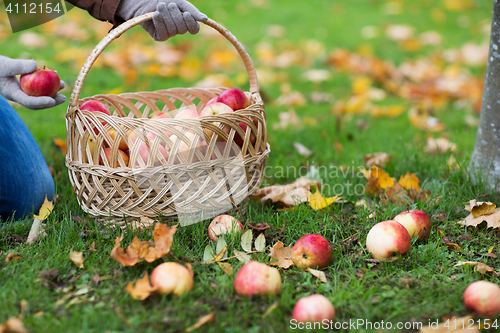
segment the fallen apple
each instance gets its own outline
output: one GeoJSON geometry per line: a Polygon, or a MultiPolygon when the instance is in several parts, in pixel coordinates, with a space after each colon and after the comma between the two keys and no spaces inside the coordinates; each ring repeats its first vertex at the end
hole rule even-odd
{"type": "Polygon", "coordinates": [[[418,240],[422,240],[426,239],[430,236],[431,228],[431,220],[427,213],[423,211],[419,210],[411,210],[407,211],[404,211],[394,217],[393,220],[400,223],[407,229],[409,233],[412,238],[418,238],[418,240]]]}
{"type": "Polygon", "coordinates": [[[296,267],[300,269],[313,268],[323,268],[328,266],[332,257],[332,249],[330,243],[323,236],[316,234],[307,234],[299,239],[294,245],[292,249],[292,260],[296,267]]]}
{"type": "Polygon", "coordinates": [[[187,293],[192,289],[194,283],[193,278],[193,272],[190,268],[174,262],[166,262],[157,266],[153,271],[150,279],[152,287],[156,288],[156,291],[162,294],[172,293],[177,296],[187,293]]]}
{"type": "Polygon", "coordinates": [[[335,318],[335,309],[333,305],[328,298],[323,295],[319,294],[315,294],[300,298],[295,305],[292,314],[292,319],[302,323],[309,322],[321,322],[324,320],[333,321],[335,318]]]}
{"type": "Polygon", "coordinates": [[[211,240],[216,241],[218,237],[227,233],[234,233],[239,232],[243,230],[243,224],[238,220],[234,217],[229,215],[219,215],[212,220],[208,228],[208,235],[211,240]]]}
{"type": "Polygon", "coordinates": [[[281,285],[281,277],[278,270],[263,263],[255,261],[250,261],[241,267],[235,278],[234,285],[235,292],[240,296],[261,295],[277,295],[280,293],[281,285]]]}
{"type": "Polygon", "coordinates": [[[492,317],[500,315],[500,287],[492,282],[484,281],[477,281],[470,284],[465,290],[463,296],[463,301],[467,310],[472,311],[481,316],[492,317]]]}
{"type": "Polygon", "coordinates": [[[20,86],[23,92],[30,96],[36,96],[34,97],[44,96],[55,97],[61,86],[61,82],[59,77],[56,71],[54,71],[44,65],[43,67],[37,67],[35,71],[31,73],[21,75],[20,80],[20,86]]]}
{"type": "Polygon", "coordinates": [[[368,233],[366,240],[366,247],[369,253],[371,253],[372,257],[379,260],[391,260],[395,259],[397,255],[405,255],[409,250],[411,243],[411,238],[406,228],[401,223],[391,220],[380,222],[373,226],[368,233]]]}
{"type": "Polygon", "coordinates": [[[217,102],[223,103],[229,106],[234,111],[246,108],[250,105],[250,101],[244,92],[237,88],[229,88],[221,93],[218,97],[217,102]]]}

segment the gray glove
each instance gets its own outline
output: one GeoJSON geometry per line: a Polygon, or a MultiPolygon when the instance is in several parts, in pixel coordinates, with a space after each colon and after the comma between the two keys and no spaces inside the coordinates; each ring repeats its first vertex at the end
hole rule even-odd
{"type": "MultiPolygon", "coordinates": [[[[12,59],[4,56],[0,56],[0,94],[7,99],[18,103],[30,109],[36,110],[50,108],[65,102],[66,98],[63,94],[57,94],[54,98],[45,96],[37,97],[29,96],[21,90],[19,80],[16,76],[33,72],[37,67],[36,61],[32,60],[12,59]]],[[[64,88],[65,84],[61,81],[60,89],[64,88]]]]}
{"type": "Polygon", "coordinates": [[[157,41],[164,41],[178,34],[183,34],[189,31],[192,35],[199,32],[200,27],[197,21],[203,21],[207,20],[207,16],[199,11],[196,7],[186,0],[122,0],[117,8],[116,15],[126,21],[137,16],[154,11],[154,15],[152,20],[142,23],[141,26],[157,41]]]}

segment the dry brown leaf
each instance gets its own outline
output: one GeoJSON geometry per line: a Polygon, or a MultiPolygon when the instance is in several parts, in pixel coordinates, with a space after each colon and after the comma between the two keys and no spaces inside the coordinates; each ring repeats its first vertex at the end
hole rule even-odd
{"type": "Polygon", "coordinates": [[[309,268],[307,268],[308,272],[310,273],[317,278],[322,282],[324,283],[328,283],[328,281],[326,275],[323,271],[318,270],[309,268]]]}
{"type": "Polygon", "coordinates": [[[83,256],[83,252],[76,252],[71,250],[70,253],[70,260],[78,267],[83,269],[84,268],[83,261],[84,261],[83,256]]]}
{"type": "Polygon", "coordinates": [[[439,321],[439,324],[434,327],[431,324],[427,325],[423,325],[419,332],[420,333],[480,333],[479,326],[477,325],[470,325],[470,321],[474,317],[471,315],[463,317],[457,318],[453,316],[447,320],[445,319],[439,321]]]}
{"type": "Polygon", "coordinates": [[[63,155],[66,155],[68,150],[67,143],[66,141],[59,138],[53,138],[53,141],[54,145],[58,147],[63,155]]]}
{"type": "Polygon", "coordinates": [[[297,127],[301,125],[301,122],[298,117],[294,109],[290,108],[288,112],[280,112],[279,115],[279,119],[280,119],[279,123],[273,125],[274,130],[275,129],[285,129],[289,127],[289,126],[293,127],[297,127]]]}
{"type": "Polygon", "coordinates": [[[190,332],[194,330],[198,329],[209,322],[213,321],[215,317],[216,312],[212,312],[198,319],[198,320],[195,324],[191,326],[186,329],[186,332],[190,332]]]}
{"type": "Polygon", "coordinates": [[[143,278],[142,278],[135,283],[130,283],[126,286],[125,290],[130,294],[133,299],[143,300],[150,296],[150,294],[156,290],[157,288],[151,286],[148,275],[147,271],[143,278]]]}
{"type": "MultiPolygon", "coordinates": [[[[473,212],[463,220],[457,223],[468,226],[477,226],[484,221],[487,223],[487,228],[500,228],[500,208],[496,208],[494,213],[486,215],[480,215],[475,218],[473,212]]],[[[481,210],[486,208],[486,211],[490,211],[490,207],[486,207],[482,208],[478,208],[481,210]]],[[[466,210],[468,207],[466,205],[466,210]]]]}
{"type": "Polygon", "coordinates": [[[395,179],[391,177],[380,168],[377,166],[373,165],[371,170],[361,169],[360,170],[368,180],[368,182],[366,186],[366,190],[373,195],[377,193],[381,190],[393,186],[395,183],[395,179]]]}
{"type": "Polygon", "coordinates": [[[446,243],[445,245],[447,246],[450,251],[454,250],[458,252],[460,252],[462,250],[461,246],[455,243],[446,243]]]}
{"type": "Polygon", "coordinates": [[[21,319],[16,317],[10,317],[5,323],[0,325],[0,333],[29,333],[29,332],[25,327],[21,319]]]}
{"type": "Polygon", "coordinates": [[[313,186],[320,190],[320,182],[301,177],[290,184],[282,185],[276,185],[262,188],[256,191],[252,198],[259,199],[264,204],[268,200],[272,200],[273,203],[278,203],[279,205],[294,206],[299,203],[308,201],[308,197],[312,194],[311,190],[313,186]]]}
{"type": "Polygon", "coordinates": [[[18,260],[23,257],[17,253],[9,253],[6,257],[6,258],[5,262],[9,262],[18,260]]]}
{"type": "Polygon", "coordinates": [[[387,200],[397,205],[403,206],[408,204],[411,203],[411,199],[407,193],[403,188],[400,183],[395,183],[394,185],[386,188],[384,192],[380,194],[381,200],[383,201],[387,201],[387,200]]]}
{"type": "Polygon", "coordinates": [[[483,275],[489,273],[496,277],[500,277],[500,273],[498,272],[493,268],[485,264],[480,262],[468,261],[459,261],[458,263],[453,266],[454,267],[469,265],[470,265],[474,266],[476,271],[483,275]]]}
{"type": "Polygon", "coordinates": [[[443,137],[435,139],[431,137],[430,137],[428,138],[427,139],[427,144],[424,150],[425,153],[437,154],[438,153],[443,154],[448,152],[455,152],[456,150],[456,144],[451,142],[446,138],[443,137]]]}
{"type": "Polygon", "coordinates": [[[487,215],[495,213],[495,210],[496,206],[494,203],[490,202],[479,202],[475,199],[469,201],[469,204],[465,206],[465,209],[470,212],[473,216],[474,217],[478,217],[482,215],[487,215]]]}
{"type": "Polygon", "coordinates": [[[125,251],[120,246],[120,244],[123,239],[123,235],[115,239],[115,245],[111,252],[110,256],[123,266],[132,266],[145,259],[148,262],[152,262],[160,258],[169,253],[173,240],[173,236],[176,230],[177,224],[171,228],[161,223],[157,223],[153,232],[153,237],[155,245],[154,247],[150,247],[151,241],[140,241],[136,236],[125,251]]]}
{"type": "Polygon", "coordinates": [[[44,229],[42,223],[43,222],[36,217],[35,217],[26,242],[30,244],[42,238],[47,237],[47,234],[44,229]]]}
{"type": "Polygon", "coordinates": [[[281,267],[286,269],[293,265],[293,261],[291,260],[292,254],[292,250],[291,246],[285,247],[281,241],[276,242],[270,249],[270,255],[271,259],[270,261],[270,265],[281,267]]]}
{"type": "Polygon", "coordinates": [[[391,155],[384,152],[376,152],[374,153],[365,155],[364,158],[364,162],[367,167],[377,166],[382,168],[389,164],[392,158],[392,156],[391,155]]]}

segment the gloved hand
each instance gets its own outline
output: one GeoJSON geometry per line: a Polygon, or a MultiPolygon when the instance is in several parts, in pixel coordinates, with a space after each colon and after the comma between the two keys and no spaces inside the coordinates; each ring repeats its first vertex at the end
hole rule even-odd
{"type": "Polygon", "coordinates": [[[150,12],[155,12],[152,20],[142,23],[141,26],[157,41],[164,41],[178,34],[185,34],[188,30],[191,34],[195,34],[199,32],[200,27],[197,21],[203,21],[207,20],[207,16],[199,11],[196,7],[186,0],[122,0],[117,8],[116,15],[126,21],[134,17],[150,12]]]}
{"type": "MultiPolygon", "coordinates": [[[[16,76],[33,72],[37,67],[36,61],[32,60],[12,59],[4,56],[0,56],[0,94],[7,99],[18,103],[30,109],[36,110],[50,108],[65,102],[66,98],[63,94],[57,94],[54,98],[45,96],[37,97],[29,96],[21,90],[19,80],[16,76]]],[[[65,84],[61,81],[60,89],[64,88],[65,84]]]]}

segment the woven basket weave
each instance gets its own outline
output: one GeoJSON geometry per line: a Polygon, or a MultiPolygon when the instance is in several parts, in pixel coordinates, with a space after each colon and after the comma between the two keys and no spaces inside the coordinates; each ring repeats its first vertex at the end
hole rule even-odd
{"type": "Polygon", "coordinates": [[[215,29],[233,44],[243,61],[250,78],[250,90],[246,93],[250,100],[250,107],[230,113],[188,119],[150,119],[151,113],[160,111],[168,112],[172,117],[183,109],[189,107],[200,111],[210,99],[222,93],[226,88],[177,88],[148,92],[127,93],[116,95],[98,95],[80,99],[80,94],[86,77],[97,58],[112,41],[131,28],[152,18],[152,12],[127,21],[111,31],[94,49],[82,67],[71,95],[66,117],[68,150],[66,164],[76,198],[84,211],[103,222],[124,225],[128,220],[151,219],[161,216],[169,221],[178,220],[183,216],[184,224],[196,222],[227,211],[238,204],[242,210],[247,197],[261,186],[265,163],[270,151],[267,141],[266,118],[254,67],[250,58],[242,46],[229,31],[214,21],[209,19],[203,23],[215,29]],[[100,100],[110,109],[112,116],[103,113],[80,110],[81,104],[90,99],[100,100]],[[128,148],[128,164],[119,151],[119,147],[128,148]],[[141,154],[141,146],[149,152],[149,157],[141,154]],[[105,156],[104,148],[111,152],[109,159],[105,156]],[[112,136],[109,129],[114,129],[116,135],[112,136]],[[247,125],[244,131],[241,126],[241,122],[247,125]]]}

